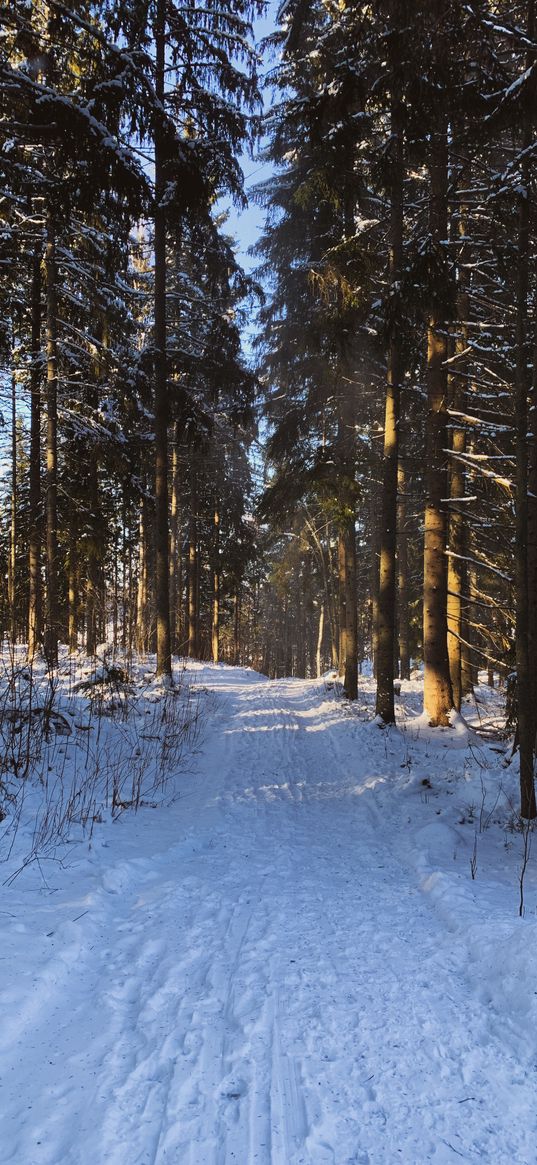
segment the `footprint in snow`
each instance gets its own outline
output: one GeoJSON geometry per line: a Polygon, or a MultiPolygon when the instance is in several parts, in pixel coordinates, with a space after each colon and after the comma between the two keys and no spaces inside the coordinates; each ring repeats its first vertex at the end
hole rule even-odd
{"type": "Polygon", "coordinates": [[[230,1076],[222,1081],[218,1090],[220,1096],[225,1099],[232,1100],[239,1100],[247,1091],[247,1084],[241,1077],[230,1076]]]}

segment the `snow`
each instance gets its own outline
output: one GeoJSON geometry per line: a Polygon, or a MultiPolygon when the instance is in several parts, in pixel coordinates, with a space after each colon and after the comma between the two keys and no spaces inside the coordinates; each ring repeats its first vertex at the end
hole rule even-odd
{"type": "Polygon", "coordinates": [[[341,699],[336,682],[288,680],[270,682],[248,669],[192,664],[188,670],[206,717],[205,734],[177,774],[175,801],[103,821],[88,839],[62,845],[46,868],[47,886],[34,862],[3,890],[0,968],[2,1163],[13,1165],[412,1165],[474,1162],[535,1164],[537,1038],[537,882],[531,859],[525,885],[526,917],[518,918],[518,880],[523,843],[509,803],[516,793],[516,772],[468,723],[490,724],[498,712],[494,693],[478,688],[479,707],[468,705],[453,727],[434,734],[420,718],[420,678],[402,684],[398,728],[380,730],[373,722],[373,682],[363,678],[356,708],[341,699]]]}

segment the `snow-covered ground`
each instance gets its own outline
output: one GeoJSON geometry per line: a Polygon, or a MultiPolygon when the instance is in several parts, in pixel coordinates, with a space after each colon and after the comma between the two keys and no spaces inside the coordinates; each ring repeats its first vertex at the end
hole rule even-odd
{"type": "MultiPolygon", "coordinates": [[[[432,734],[419,717],[419,682],[403,684],[399,730],[380,730],[372,721],[372,682],[363,680],[358,707],[352,710],[323,681],[267,680],[247,669],[192,666],[207,726],[188,765],[177,773],[174,803],[96,822],[89,839],[67,841],[3,888],[0,922],[0,1058],[1,1162],[6,1165],[407,1165],[488,1162],[492,1165],[534,1165],[537,1160],[537,880],[531,853],[525,884],[525,918],[518,917],[522,835],[516,830],[516,774],[502,767],[503,755],[463,726],[432,734]]],[[[494,697],[481,688],[479,716],[486,724],[494,714],[494,697]]],[[[24,831],[23,823],[4,873],[15,870],[24,831]]]]}

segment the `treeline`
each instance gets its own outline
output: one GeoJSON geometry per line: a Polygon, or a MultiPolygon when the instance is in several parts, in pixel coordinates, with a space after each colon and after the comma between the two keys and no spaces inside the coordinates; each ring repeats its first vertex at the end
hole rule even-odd
{"type": "Polygon", "coordinates": [[[268,215],[257,250],[266,297],[260,313],[257,380],[241,354],[241,326],[254,309],[254,289],[238,266],[219,211],[223,199],[243,199],[240,154],[256,133],[259,98],[251,20],[263,5],[236,0],[189,5],[169,0],[85,0],[77,4],[16,1],[2,6],[0,146],[2,233],[0,276],[3,409],[11,445],[0,523],[0,556],[7,583],[1,613],[4,633],[56,664],[59,640],[93,653],[106,635],[125,650],[156,650],[158,674],[170,675],[172,651],[251,664],[271,675],[314,674],[339,666],[349,699],[356,698],[360,664],[372,659],[378,681],[377,712],[383,724],[394,720],[394,676],[408,677],[412,659],[425,661],[425,709],[433,725],[445,725],[482,668],[515,679],[523,816],[535,816],[533,775],[537,714],[537,451],[535,424],[537,254],[534,173],[537,71],[534,1],[379,0],[367,5],[285,0],[267,48],[273,101],[264,126],[271,176],[256,192],[268,215]],[[260,398],[269,457],[263,472],[251,452],[260,398]]]}
{"type": "Polygon", "coordinates": [[[238,155],[253,138],[258,98],[249,0],[194,6],[168,0],[76,3],[16,1],[2,6],[0,160],[1,202],[0,327],[4,428],[10,435],[8,482],[2,517],[1,554],[7,585],[2,601],[3,631],[56,664],[59,640],[93,654],[111,626],[115,642],[127,649],[156,649],[158,673],[170,675],[172,650],[219,655],[221,634],[228,659],[237,656],[242,579],[252,556],[251,479],[248,449],[254,430],[255,378],[240,353],[242,314],[251,309],[253,290],[236,262],[219,207],[223,198],[244,201],[238,155]]]}
{"type": "MultiPolygon", "coordinates": [[[[516,675],[523,816],[534,817],[533,767],[537,716],[537,449],[534,416],[536,265],[535,175],[537,69],[534,0],[515,3],[385,0],[363,5],[292,1],[284,5],[273,41],[281,53],[273,75],[278,97],[268,120],[268,150],[277,173],[257,190],[268,210],[267,226],[258,248],[270,294],[262,315],[261,353],[270,425],[271,480],[263,501],[265,517],[304,546],[293,566],[290,542],[285,553],[292,578],[306,581],[286,590],[292,623],[310,594],[307,636],[328,637],[351,699],[357,695],[357,671],[366,641],[373,650],[378,683],[377,712],[384,724],[394,720],[394,675],[407,675],[411,654],[425,661],[425,710],[432,725],[445,725],[482,666],[516,675]]],[[[277,564],[272,597],[278,596],[277,564]]]]}

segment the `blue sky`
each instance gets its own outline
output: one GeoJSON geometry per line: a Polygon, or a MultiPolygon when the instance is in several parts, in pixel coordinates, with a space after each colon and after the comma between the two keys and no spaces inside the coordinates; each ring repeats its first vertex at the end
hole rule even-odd
{"type": "MultiPolygon", "coordinates": [[[[245,155],[240,159],[245,178],[245,191],[250,200],[247,209],[243,211],[224,203],[222,208],[230,211],[226,229],[237,240],[237,257],[243,268],[249,272],[255,270],[255,261],[248,253],[248,249],[257,239],[263,228],[266,211],[252,202],[250,196],[253,187],[271,174],[271,166],[263,162],[258,158],[245,155]]],[[[256,20],[254,25],[257,45],[274,29],[276,15],[281,0],[268,0],[266,15],[256,20]]],[[[262,83],[269,66],[266,60],[261,64],[260,73],[262,83]]],[[[265,95],[265,107],[270,104],[270,92],[267,88],[265,95]]]]}

